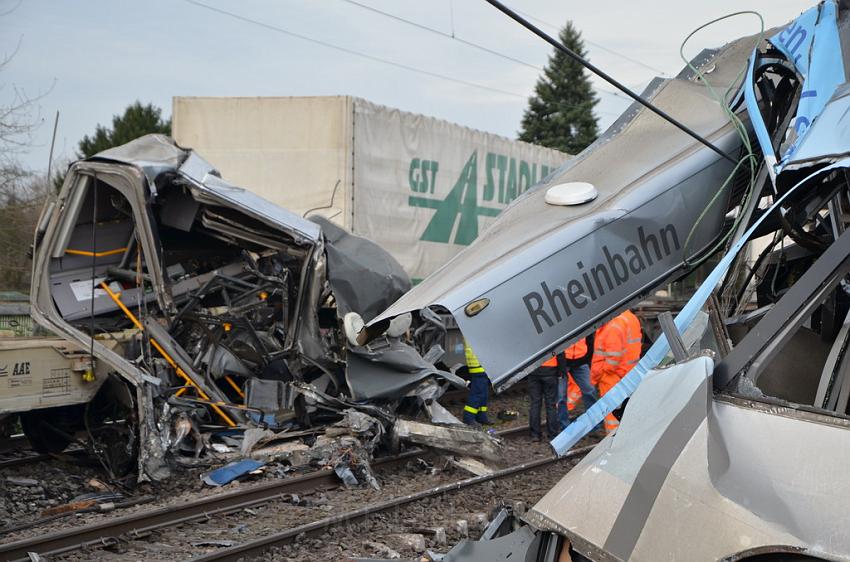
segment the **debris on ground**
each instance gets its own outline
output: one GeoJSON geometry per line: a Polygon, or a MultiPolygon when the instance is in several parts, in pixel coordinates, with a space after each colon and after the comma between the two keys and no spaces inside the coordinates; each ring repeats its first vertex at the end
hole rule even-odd
{"type": "Polygon", "coordinates": [[[501,445],[499,438],[492,434],[466,425],[446,426],[441,426],[409,420],[398,420],[393,426],[393,438],[399,441],[404,441],[452,452],[463,455],[474,455],[490,461],[499,461],[501,445]]]}
{"type": "Polygon", "coordinates": [[[220,468],[214,470],[202,476],[202,479],[207,485],[216,487],[226,485],[240,477],[253,472],[263,467],[265,463],[251,459],[245,459],[232,462],[220,468]]]}
{"type": "Polygon", "coordinates": [[[451,465],[466,471],[476,476],[481,476],[493,473],[496,469],[476,459],[468,457],[448,457],[447,460],[451,465]]]}
{"type": "Polygon", "coordinates": [[[40,485],[40,482],[37,480],[29,478],[13,477],[6,477],[5,480],[8,483],[16,486],[29,487],[36,487],[40,485]]]}

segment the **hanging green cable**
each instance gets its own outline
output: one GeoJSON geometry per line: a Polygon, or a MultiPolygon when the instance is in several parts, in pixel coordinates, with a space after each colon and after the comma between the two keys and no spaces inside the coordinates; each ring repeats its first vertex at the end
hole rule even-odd
{"type": "Polygon", "coordinates": [[[704,252],[702,256],[692,260],[687,255],[687,249],[697,229],[709,211],[731,183],[736,176],[740,167],[746,163],[750,163],[750,180],[741,207],[742,211],[746,207],[755,190],[756,176],[758,159],[753,150],[746,128],[741,120],[729,106],[729,96],[733,89],[744,77],[748,65],[744,65],[723,95],[719,94],[707,79],[702,71],[694,66],[684,54],[684,49],[690,39],[701,30],[723,20],[742,15],[755,15],[760,21],[760,30],[754,45],[754,49],[760,45],[764,36],[764,20],[758,12],[752,11],[739,11],[712,20],[694,29],[684,40],[680,45],[679,52],[680,56],[687,66],[706,87],[710,94],[720,105],[741,140],[746,152],[739,160],[725,180],[698,217],[694,225],[690,230],[683,246],[684,262],[686,266],[694,268],[700,265],[727,243],[730,237],[743,219],[743,212],[739,213],[729,231],[709,250],[704,252]]]}

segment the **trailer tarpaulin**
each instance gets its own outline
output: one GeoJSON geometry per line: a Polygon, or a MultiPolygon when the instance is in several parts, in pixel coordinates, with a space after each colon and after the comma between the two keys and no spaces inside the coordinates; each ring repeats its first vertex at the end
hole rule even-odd
{"type": "Polygon", "coordinates": [[[405,112],[354,99],[354,163],[353,232],[375,241],[395,256],[415,281],[433,272],[478,237],[507,205],[570,158],[565,153],[460,126],[438,119],[405,112]]]}

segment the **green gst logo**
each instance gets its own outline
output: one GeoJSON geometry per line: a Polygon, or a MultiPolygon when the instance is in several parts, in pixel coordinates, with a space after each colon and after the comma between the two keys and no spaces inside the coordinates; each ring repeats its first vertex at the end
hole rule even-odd
{"type": "MultiPolygon", "coordinates": [[[[495,217],[514,199],[538,181],[538,165],[496,153],[486,152],[484,164],[484,179],[480,200],[490,205],[479,204],[478,173],[478,155],[476,150],[469,157],[453,187],[443,199],[434,196],[437,180],[439,162],[431,160],[412,159],[409,168],[409,187],[416,195],[409,195],[409,206],[436,210],[419,240],[444,243],[449,243],[454,231],[453,244],[468,245],[478,237],[478,217],[495,217]]],[[[539,168],[541,180],[552,168],[541,164],[539,168]]]]}

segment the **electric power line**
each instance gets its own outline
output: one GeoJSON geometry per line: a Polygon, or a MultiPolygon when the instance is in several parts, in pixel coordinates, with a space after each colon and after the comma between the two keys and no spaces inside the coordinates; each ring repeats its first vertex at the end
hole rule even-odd
{"type": "MultiPolygon", "coordinates": [[[[663,76],[668,75],[664,71],[651,66],[639,60],[584,38],[584,41],[588,44],[631,62],[659,74],[663,76]]],[[[561,32],[560,28],[530,14],[515,8],[511,8],[516,12],[549,28],[558,32],[561,32]]]]}
{"type": "Polygon", "coordinates": [[[353,55],[413,72],[464,85],[524,99],[528,96],[441,74],[382,58],[317,39],[257,20],[250,18],[193,0],[183,0],[187,3],[248,23],[309,42],[353,55]]]}
{"type": "Polygon", "coordinates": [[[367,10],[420,29],[426,31],[439,35],[445,38],[457,41],[464,44],[488,53],[534,69],[540,71],[544,69],[537,65],[518,59],[506,54],[489,48],[474,42],[457,37],[453,30],[451,34],[442,31],[393,14],[389,13],[359,2],[355,0],[340,0],[347,3],[367,10]]]}
{"type": "MultiPolygon", "coordinates": [[[[232,18],[319,45],[377,62],[440,79],[464,85],[524,99],[528,99],[528,96],[460,79],[411,66],[361,52],[317,39],[257,20],[202,3],[196,0],[183,0],[188,3],[232,18]]],[[[524,65],[540,68],[493,51],[493,54],[507,58],[524,65]]],[[[617,113],[595,109],[596,113],[617,117],[617,113]]],[[[616,93],[596,88],[600,92],[623,98],[616,93]]],[[[351,0],[342,0],[376,11],[369,6],[361,5],[351,0]]],[[[404,20],[407,23],[430,30],[425,26],[404,20]]],[[[458,38],[457,40],[475,47],[479,46],[458,38]]],[[[390,14],[385,14],[389,17],[400,19],[390,14]]],[[[480,48],[487,50],[486,46],[480,48]]],[[[441,34],[438,30],[432,30],[441,34]]]]}
{"type": "MultiPolygon", "coordinates": [[[[477,43],[460,38],[453,32],[449,34],[434,28],[419,23],[378,9],[354,0],[340,0],[342,1],[394,20],[441,36],[445,38],[457,41],[461,43],[502,58],[534,69],[540,71],[545,70],[541,67],[521,60],[500,52],[491,49],[477,43]]],[[[594,86],[594,89],[602,93],[630,102],[628,98],[618,93],[598,87],[594,86]]]]}

